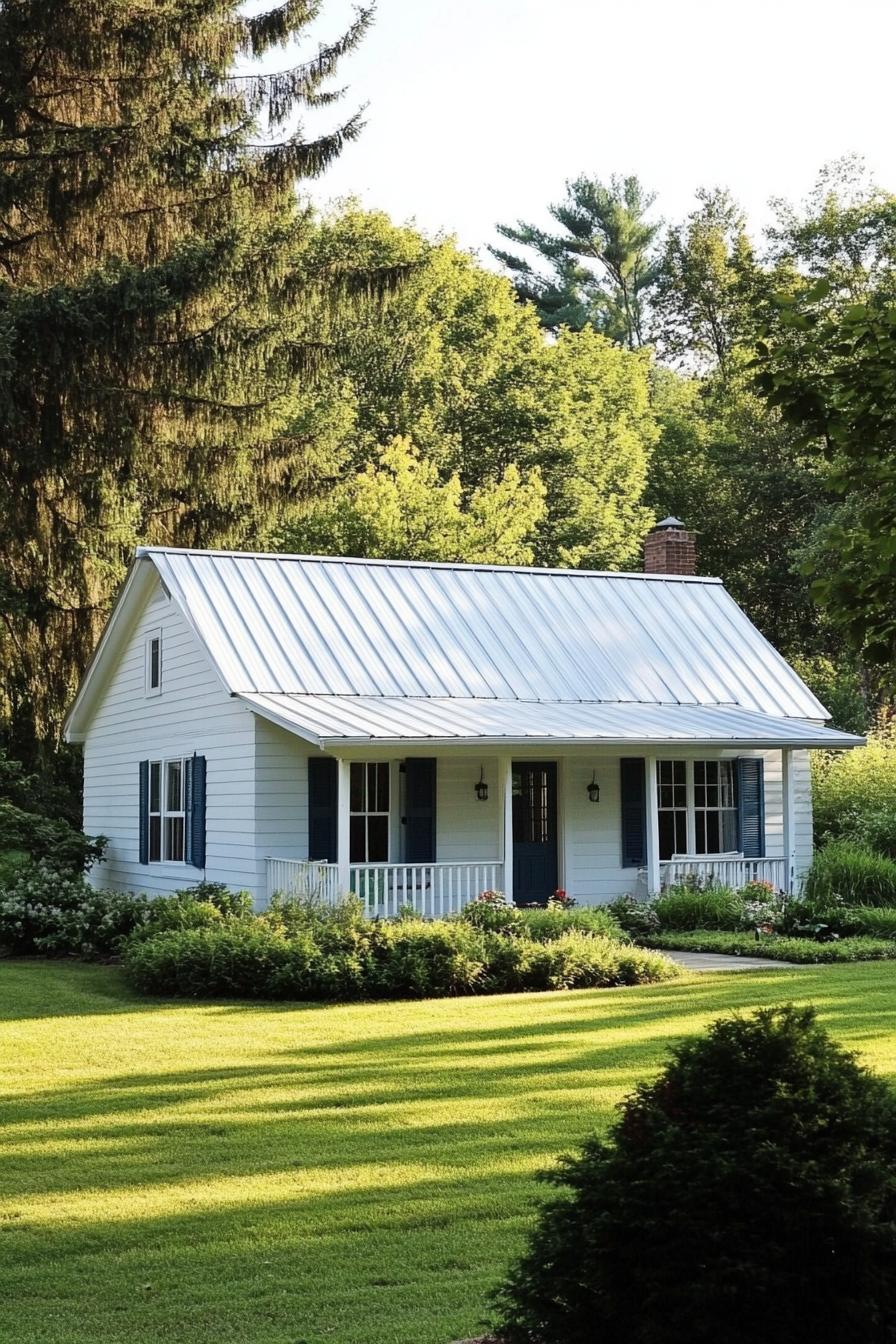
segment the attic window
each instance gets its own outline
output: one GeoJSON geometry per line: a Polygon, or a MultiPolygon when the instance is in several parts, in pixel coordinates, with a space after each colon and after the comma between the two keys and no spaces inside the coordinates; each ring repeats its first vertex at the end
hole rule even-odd
{"type": "Polygon", "coordinates": [[[145,643],[145,692],[147,696],[155,696],[161,694],[162,661],[161,645],[162,643],[161,630],[153,630],[147,635],[145,643]]]}

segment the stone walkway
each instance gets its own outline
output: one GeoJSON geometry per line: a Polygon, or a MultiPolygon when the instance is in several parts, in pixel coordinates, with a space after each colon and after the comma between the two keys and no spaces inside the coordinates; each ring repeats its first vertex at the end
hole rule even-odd
{"type": "Polygon", "coordinates": [[[687,970],[702,972],[717,971],[740,971],[758,969],[781,968],[797,969],[799,964],[759,957],[727,955],[722,954],[667,950],[664,954],[687,970]]]}

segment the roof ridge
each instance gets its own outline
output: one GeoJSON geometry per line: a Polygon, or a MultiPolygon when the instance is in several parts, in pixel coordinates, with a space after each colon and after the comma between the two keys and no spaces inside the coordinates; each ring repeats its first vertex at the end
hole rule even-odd
{"type": "Polygon", "coordinates": [[[376,557],[346,557],[311,554],[232,550],[211,548],[187,548],[141,545],[136,548],[135,555],[137,559],[159,554],[276,561],[286,561],[435,570],[443,571],[516,573],[530,575],[560,575],[575,578],[601,578],[722,585],[722,578],[712,576],[579,569],[543,566],[507,565],[446,561],[406,560],[376,557]]]}

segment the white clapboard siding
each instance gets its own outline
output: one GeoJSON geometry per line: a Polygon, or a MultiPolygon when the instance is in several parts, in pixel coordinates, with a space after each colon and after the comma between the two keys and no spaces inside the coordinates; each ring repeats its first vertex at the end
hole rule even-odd
{"type": "Polygon", "coordinates": [[[101,886],[155,894],[194,884],[203,877],[250,890],[257,899],[264,895],[255,836],[255,717],[227,694],[183,616],[158,585],[142,614],[97,707],[84,743],[84,826],[89,833],[109,836],[107,859],[93,871],[92,880],[101,886]],[[206,870],[170,863],[139,865],[139,761],[183,755],[204,754],[207,760],[206,870]],[[162,629],[162,692],[154,697],[145,695],[144,645],[148,631],[162,629]]]}

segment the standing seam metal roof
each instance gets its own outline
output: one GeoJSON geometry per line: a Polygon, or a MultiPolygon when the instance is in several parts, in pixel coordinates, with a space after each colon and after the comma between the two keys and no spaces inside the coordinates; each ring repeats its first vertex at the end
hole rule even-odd
{"type": "Polygon", "coordinates": [[[151,562],[194,626],[229,690],[237,695],[342,696],[509,702],[731,706],[777,718],[825,719],[828,712],[743,613],[717,579],[530,569],[142,548],[137,555],[151,562]]]}

